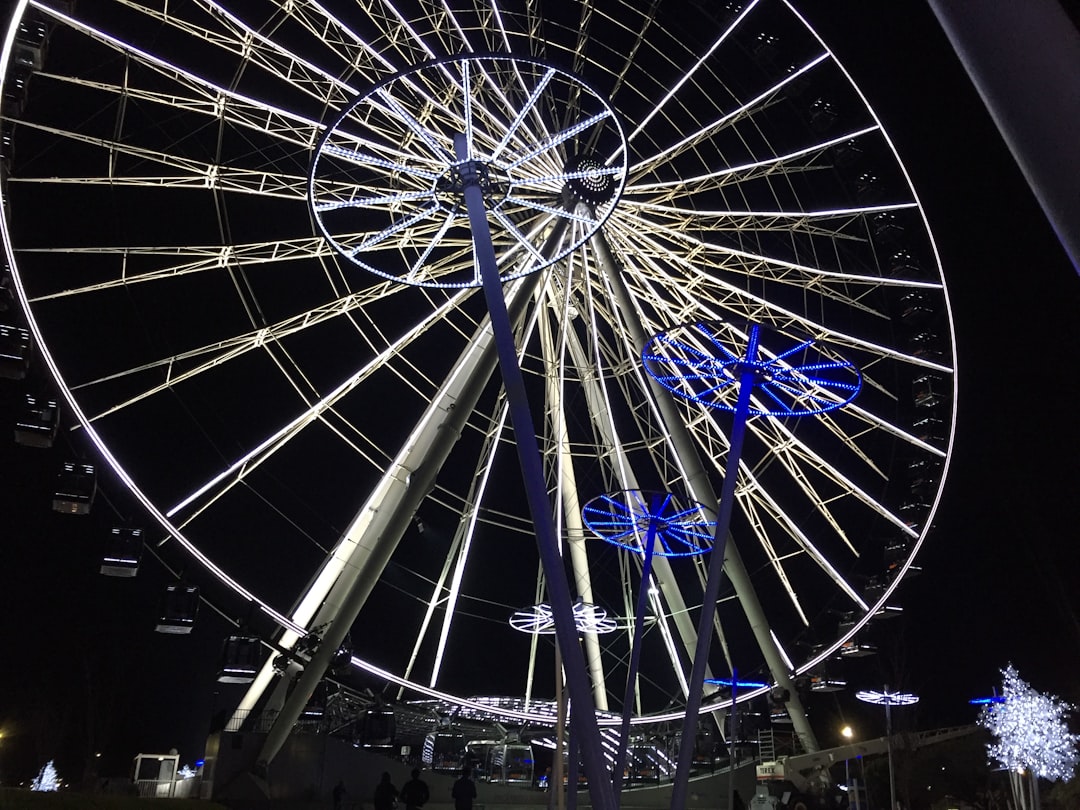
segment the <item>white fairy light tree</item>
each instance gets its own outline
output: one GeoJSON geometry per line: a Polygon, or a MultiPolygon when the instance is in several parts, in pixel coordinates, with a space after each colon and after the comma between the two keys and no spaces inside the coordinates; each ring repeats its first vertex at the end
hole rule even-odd
{"type": "Polygon", "coordinates": [[[31,781],[31,791],[49,792],[56,791],[59,789],[60,781],[56,768],[52,759],[44,765],[36,778],[31,781]]]}
{"type": "Polygon", "coordinates": [[[1010,772],[1014,795],[1020,807],[1039,807],[1038,778],[1052,781],[1072,779],[1080,756],[1077,747],[1080,736],[1069,731],[1066,721],[1067,714],[1075,708],[1054,696],[1039,693],[1020,677],[1016,669],[1011,664],[1003,670],[1003,690],[999,700],[988,705],[983,709],[978,722],[996,738],[988,747],[989,756],[1010,772]],[[1020,777],[1026,772],[1031,774],[1029,793],[1024,792],[1020,777]]]}

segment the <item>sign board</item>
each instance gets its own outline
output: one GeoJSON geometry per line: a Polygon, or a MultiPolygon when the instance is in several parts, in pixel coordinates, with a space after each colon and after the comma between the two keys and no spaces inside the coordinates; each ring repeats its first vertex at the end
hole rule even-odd
{"type": "Polygon", "coordinates": [[[784,763],[781,761],[774,761],[760,764],[756,766],[756,777],[758,781],[781,780],[785,779],[784,772],[784,763]]]}

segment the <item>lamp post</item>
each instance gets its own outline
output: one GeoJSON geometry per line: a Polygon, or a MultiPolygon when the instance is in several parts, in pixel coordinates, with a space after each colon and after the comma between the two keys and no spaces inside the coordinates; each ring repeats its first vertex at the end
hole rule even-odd
{"type": "MultiPolygon", "coordinates": [[[[849,807],[851,803],[852,786],[850,774],[850,757],[845,755],[845,791],[848,797],[849,807]]],[[[845,724],[840,732],[845,741],[850,743],[854,736],[854,732],[850,725],[845,724]]],[[[860,810],[859,794],[857,787],[854,793],[854,800],[855,810],[860,810]]]]}
{"type": "Polygon", "coordinates": [[[628,766],[627,757],[630,733],[630,723],[643,642],[642,636],[644,616],[652,584],[652,561],[654,556],[670,557],[693,556],[708,552],[712,548],[715,521],[706,506],[663,492],[646,493],[636,490],[601,495],[587,503],[583,509],[583,519],[591,531],[606,542],[642,555],[641,580],[635,609],[631,651],[623,703],[623,711],[618,751],[613,766],[613,781],[616,804],[620,802],[624,769],[628,766]]]}
{"type": "MultiPolygon", "coordinates": [[[[561,810],[568,804],[564,799],[563,782],[563,752],[566,745],[567,692],[564,681],[564,674],[560,647],[557,642],[554,646],[555,689],[557,714],[556,725],[556,744],[549,790],[555,798],[555,805],[561,810]]],[[[508,622],[513,629],[536,636],[556,634],[554,614],[550,604],[542,603],[516,611],[508,622]]],[[[608,617],[606,609],[586,602],[580,597],[573,605],[574,622],[578,633],[608,634],[618,629],[616,621],[608,617]]],[[[571,806],[576,807],[577,773],[577,746],[571,743],[569,752],[570,776],[565,793],[571,806]]],[[[575,742],[572,733],[569,741],[575,742]]]]}
{"type": "MultiPolygon", "coordinates": [[[[725,555],[738,558],[738,549],[727,547],[743,443],[750,417],[795,417],[815,415],[843,407],[861,391],[862,375],[851,363],[825,350],[812,338],[796,338],[768,329],[769,343],[779,336],[785,348],[780,352],[761,343],[767,329],[755,323],[740,325],[721,322],[687,324],[653,336],[643,349],[642,358],[649,374],[662,386],[700,406],[733,413],[726,464],[719,499],[712,554],[707,569],[686,700],[680,749],[671,803],[672,810],[685,810],[697,720],[700,707],[725,555]]],[[[747,592],[744,606],[774,680],[790,692],[790,701],[798,707],[797,729],[813,737],[778,649],[753,595],[747,592]]]]}
{"type": "Polygon", "coordinates": [[[893,758],[891,716],[891,706],[896,705],[911,705],[919,702],[919,697],[908,693],[890,693],[886,684],[883,691],[862,691],[855,693],[858,699],[865,702],[885,706],[886,718],[886,728],[889,774],[890,792],[890,810],[897,810],[893,758]]]}
{"type": "Polygon", "coordinates": [[[729,763],[728,767],[729,775],[728,783],[727,806],[730,810],[734,805],[734,786],[736,759],[737,693],[739,687],[754,689],[768,687],[767,683],[744,681],[738,681],[736,671],[733,666],[731,679],[707,679],[706,682],[731,687],[731,709],[729,719],[729,763]]]}

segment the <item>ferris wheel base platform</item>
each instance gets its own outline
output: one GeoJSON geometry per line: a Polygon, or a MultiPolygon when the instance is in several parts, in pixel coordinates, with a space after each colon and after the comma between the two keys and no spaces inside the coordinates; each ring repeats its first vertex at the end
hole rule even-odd
{"type": "MultiPolygon", "coordinates": [[[[348,799],[367,809],[371,796],[384,771],[390,773],[392,783],[399,787],[409,779],[415,764],[351,745],[346,741],[323,735],[292,735],[264,774],[255,774],[255,762],[266,735],[258,732],[218,732],[208,737],[205,757],[203,797],[226,805],[231,810],[297,810],[328,806],[334,786],[344,780],[348,799]]],[[[478,781],[475,810],[512,810],[549,807],[552,798],[548,791],[525,785],[500,784],[478,781]]],[[[693,776],[687,798],[687,809],[725,810],[730,776],[727,768],[718,768],[709,774],[693,776]]],[[[620,810],[670,809],[673,783],[669,782],[623,789],[620,810]]],[[[424,770],[422,774],[432,797],[424,806],[424,810],[454,810],[450,792],[457,775],[424,770]]],[[[754,795],[756,761],[748,760],[735,768],[735,787],[744,798],[754,795]]],[[[577,796],[577,807],[583,810],[592,805],[584,783],[577,796]]]]}

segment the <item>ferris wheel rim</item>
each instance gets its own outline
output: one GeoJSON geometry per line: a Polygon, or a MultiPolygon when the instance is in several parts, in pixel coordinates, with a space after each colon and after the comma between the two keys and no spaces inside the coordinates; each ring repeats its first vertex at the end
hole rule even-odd
{"type": "MultiPolygon", "coordinates": [[[[35,337],[39,342],[43,357],[47,358],[46,362],[55,372],[57,380],[61,382],[64,395],[87,431],[88,435],[95,437],[95,443],[101,442],[100,447],[110,464],[125,480],[130,479],[134,481],[126,472],[121,464],[108,450],[108,446],[98,435],[89,417],[78,407],[79,399],[63,380],[59,366],[53,358],[44,335],[35,318],[31,317],[35,337]]],[[[912,551],[908,556],[899,577],[895,581],[893,588],[889,589],[875,606],[870,606],[861,623],[850,632],[846,638],[851,638],[867,623],[873,618],[874,608],[884,606],[907,570],[911,565],[925,536],[925,531],[920,531],[915,541],[912,551]]],[[[169,529],[171,522],[163,516],[160,520],[156,517],[158,513],[153,500],[141,492],[137,485],[132,485],[132,491],[139,494],[146,499],[143,505],[149,508],[153,507],[155,517],[162,526],[169,529]]],[[[953,410],[949,428],[949,433],[943,458],[944,471],[941,477],[943,481],[948,464],[952,442],[952,437],[955,419],[955,410],[953,410]]],[[[3,221],[5,248],[14,265],[15,249],[11,242],[6,214],[3,221]]],[[[16,286],[21,301],[28,312],[32,312],[33,308],[16,272],[16,286]]],[[[928,525],[937,507],[941,494],[940,485],[937,490],[926,521],[928,525]]],[[[280,625],[287,629],[298,630],[299,626],[289,624],[289,620],[282,616],[285,622],[280,625]]],[[[191,544],[189,552],[197,556],[202,553],[195,544],[191,544]]],[[[5,48],[9,49],[14,33],[13,28],[9,32],[5,48]]],[[[31,4],[23,0],[18,7],[19,12],[26,9],[31,4]]],[[[172,527],[176,531],[168,531],[179,540],[183,533],[178,529],[172,527]]],[[[803,669],[808,670],[817,662],[810,661],[803,665],[803,669]]],[[[213,571],[214,562],[207,556],[207,566],[213,571]]],[[[259,602],[266,611],[274,610],[265,603],[259,602]]],[[[955,393],[955,373],[952,373],[952,380],[955,393]]],[[[273,615],[276,621],[280,615],[275,611],[273,615]]],[[[238,590],[243,595],[247,594],[247,590],[238,590]]],[[[833,649],[835,650],[844,639],[841,639],[833,649]]],[[[814,30],[808,26],[809,31],[814,30]]]]}

